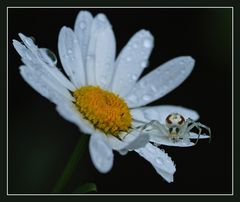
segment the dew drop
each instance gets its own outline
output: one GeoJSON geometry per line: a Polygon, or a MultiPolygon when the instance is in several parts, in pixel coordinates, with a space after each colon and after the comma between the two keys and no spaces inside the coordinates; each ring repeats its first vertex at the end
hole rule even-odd
{"type": "Polygon", "coordinates": [[[135,49],[139,47],[138,46],[135,42],[133,45],[133,49],[134,47],[135,49]]]}
{"type": "Polygon", "coordinates": [[[128,100],[132,103],[136,103],[137,101],[137,96],[135,95],[130,95],[128,98],[128,100]]]}
{"type": "Polygon", "coordinates": [[[142,63],[140,64],[142,68],[144,68],[148,65],[147,62],[148,61],[142,61],[144,62],[140,62],[142,63]]]}
{"type": "Polygon", "coordinates": [[[85,22],[80,22],[80,25],[79,25],[82,30],[86,28],[86,26],[85,22]]]}
{"type": "Polygon", "coordinates": [[[70,49],[66,52],[68,52],[68,54],[72,54],[72,50],[70,49]]]}
{"type": "Polygon", "coordinates": [[[144,101],[148,101],[152,98],[148,95],[144,95],[143,98],[144,101]]]}
{"type": "Polygon", "coordinates": [[[151,48],[152,46],[152,41],[149,39],[145,39],[143,42],[143,46],[146,48],[151,48]]]}
{"type": "Polygon", "coordinates": [[[181,72],[183,74],[185,74],[186,70],[185,72],[185,69],[182,69],[181,72]]]}
{"type": "Polygon", "coordinates": [[[100,83],[103,85],[105,85],[107,82],[107,80],[105,76],[102,76],[100,79],[100,83]]]}
{"type": "Polygon", "coordinates": [[[134,74],[131,76],[132,80],[137,80],[137,75],[134,74]]]}
{"type": "Polygon", "coordinates": [[[57,63],[57,58],[55,54],[50,50],[45,48],[41,48],[40,51],[42,57],[44,61],[50,65],[56,65],[57,63]]]}
{"type": "Polygon", "coordinates": [[[128,57],[125,59],[129,62],[132,60],[130,59],[132,58],[128,57]]]}
{"type": "Polygon", "coordinates": [[[152,85],[150,88],[151,88],[151,89],[154,93],[158,91],[157,90],[156,87],[152,85]]]}
{"type": "Polygon", "coordinates": [[[106,17],[102,14],[100,14],[99,13],[98,18],[101,22],[105,22],[106,21],[106,17]]]}
{"type": "Polygon", "coordinates": [[[30,54],[26,52],[25,56],[30,62],[32,59],[32,58],[30,54]]]}
{"type": "Polygon", "coordinates": [[[31,39],[33,43],[36,43],[36,39],[32,36],[28,37],[31,39]]]}
{"type": "Polygon", "coordinates": [[[163,160],[159,157],[156,158],[156,163],[160,165],[164,164],[163,163],[163,160]]]}

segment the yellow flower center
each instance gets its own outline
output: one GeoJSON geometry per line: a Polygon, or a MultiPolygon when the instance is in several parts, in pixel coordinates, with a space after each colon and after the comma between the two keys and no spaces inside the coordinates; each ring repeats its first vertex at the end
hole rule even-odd
{"type": "Polygon", "coordinates": [[[126,132],[130,128],[132,119],[129,109],[127,105],[124,100],[117,95],[111,92],[104,90],[99,87],[95,86],[85,86],[80,88],[73,93],[76,101],[76,105],[83,116],[95,126],[95,128],[99,129],[106,134],[110,134],[116,136],[121,132],[126,132]]]}

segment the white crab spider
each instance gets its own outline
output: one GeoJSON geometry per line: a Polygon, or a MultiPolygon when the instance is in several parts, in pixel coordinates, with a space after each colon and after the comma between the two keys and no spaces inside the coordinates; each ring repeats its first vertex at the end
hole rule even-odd
{"type": "Polygon", "coordinates": [[[165,120],[165,124],[163,124],[156,120],[153,120],[148,123],[146,123],[143,125],[137,127],[141,132],[148,131],[156,130],[160,132],[161,135],[169,138],[173,143],[180,141],[178,140],[189,141],[190,137],[190,132],[195,126],[198,130],[198,137],[195,143],[195,145],[197,144],[203,128],[207,130],[209,134],[209,142],[211,139],[211,129],[207,126],[199,122],[196,122],[190,118],[186,119],[180,114],[178,113],[172,113],[167,116],[165,120]]]}

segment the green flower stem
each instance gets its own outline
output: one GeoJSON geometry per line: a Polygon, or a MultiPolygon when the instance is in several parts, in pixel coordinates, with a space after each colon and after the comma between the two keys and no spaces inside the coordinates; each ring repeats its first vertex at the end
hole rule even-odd
{"type": "Polygon", "coordinates": [[[87,147],[87,143],[90,135],[82,134],[67,164],[61,176],[55,185],[54,189],[53,189],[52,193],[56,194],[57,193],[62,193],[67,184],[71,177],[77,166],[79,161],[83,155],[87,147]]]}

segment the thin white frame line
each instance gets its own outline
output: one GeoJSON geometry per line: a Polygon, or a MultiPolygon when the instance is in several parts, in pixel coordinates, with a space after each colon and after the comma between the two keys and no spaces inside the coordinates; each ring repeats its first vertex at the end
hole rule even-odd
{"type": "Polygon", "coordinates": [[[7,161],[6,168],[6,178],[7,188],[6,186],[7,196],[8,194],[8,8],[6,14],[7,14],[6,19],[7,19],[6,28],[7,32],[6,39],[6,61],[7,65],[6,63],[7,68],[6,75],[7,78],[6,79],[7,82],[6,87],[7,87],[6,94],[7,97],[6,102],[7,100],[6,107],[6,117],[7,115],[6,126],[7,126],[6,129],[7,134],[6,143],[7,144],[6,147],[7,151],[6,152],[7,156],[6,161],[7,161]]]}
{"type": "Polygon", "coordinates": [[[15,8],[19,9],[24,8],[78,8],[125,8],[123,9],[132,8],[143,8],[141,9],[150,8],[203,8],[231,8],[232,12],[232,193],[230,194],[9,194],[8,191],[8,54],[7,54],[6,53],[7,65],[7,69],[6,73],[7,79],[6,78],[7,84],[7,110],[6,108],[7,115],[7,119],[6,124],[7,122],[7,127],[6,133],[7,131],[7,136],[6,140],[7,144],[6,149],[7,147],[7,159],[6,157],[7,163],[6,167],[7,169],[6,183],[7,185],[7,191],[6,195],[9,196],[234,196],[234,8],[233,6],[229,6],[211,7],[213,6],[207,7],[202,6],[200,7],[191,7],[193,6],[187,7],[167,7],[169,6],[163,7],[93,7],[89,6],[79,7],[67,7],[63,6],[57,7],[50,7],[52,6],[45,7],[39,6],[41,7],[22,7],[8,6],[10,7],[6,7],[7,20],[6,27],[7,27],[6,46],[7,53],[8,53],[8,13],[8,9],[15,8]]]}
{"type": "Polygon", "coordinates": [[[152,6],[142,6],[144,7],[138,6],[130,6],[126,7],[122,6],[108,6],[110,7],[104,6],[100,7],[92,6],[68,6],[70,7],[64,6],[46,6],[48,7],[40,6],[28,6],[30,7],[22,6],[9,6],[6,8],[128,8],[126,9],[131,8],[233,8],[233,6],[215,6],[217,7],[211,6],[193,6],[178,6],[180,7],[174,6],[175,7],[167,6],[160,6],[156,7],[152,6]]]}
{"type": "Polygon", "coordinates": [[[234,8],[232,8],[232,192],[234,196],[234,35],[235,37],[234,32],[234,8]]]}

